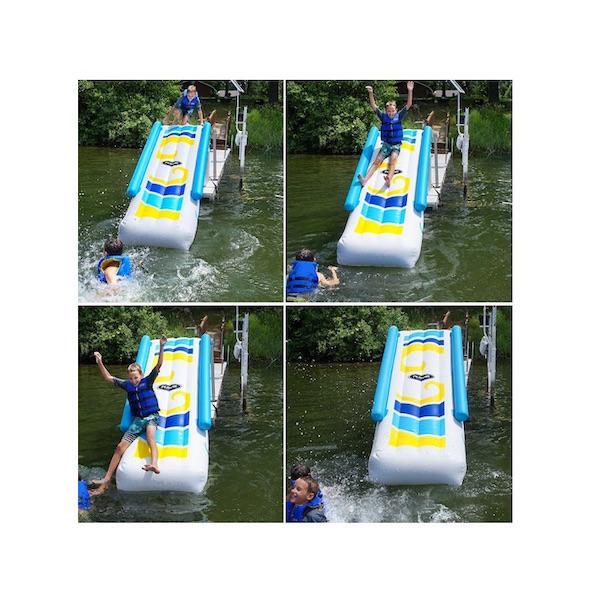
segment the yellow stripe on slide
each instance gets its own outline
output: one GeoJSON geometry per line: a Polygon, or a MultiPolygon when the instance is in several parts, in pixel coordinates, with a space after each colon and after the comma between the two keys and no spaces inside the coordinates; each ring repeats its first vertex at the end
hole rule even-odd
{"type": "Polygon", "coordinates": [[[180,143],[184,143],[190,145],[194,145],[194,140],[186,136],[172,136],[174,137],[163,138],[160,143],[158,148],[157,155],[156,155],[158,159],[174,159],[177,155],[177,148],[174,153],[169,153],[163,152],[163,148],[171,144],[180,143]]]}
{"type": "Polygon", "coordinates": [[[367,187],[368,192],[377,196],[386,198],[407,194],[410,184],[410,178],[401,174],[396,174],[392,179],[391,184],[389,187],[383,183],[381,188],[377,188],[370,186],[367,187]]]}
{"type": "Polygon", "coordinates": [[[429,381],[424,384],[425,389],[432,387],[432,386],[437,388],[437,392],[432,396],[421,398],[407,396],[396,394],[396,396],[400,402],[407,402],[419,406],[423,406],[432,403],[437,403],[443,399],[445,391],[444,383],[433,381],[429,381]]]}
{"type": "Polygon", "coordinates": [[[394,224],[386,223],[387,224],[378,223],[359,217],[355,230],[356,233],[361,234],[369,233],[376,234],[393,234],[400,235],[403,231],[403,226],[394,224]]]}
{"type": "Polygon", "coordinates": [[[406,445],[415,447],[432,446],[443,448],[446,446],[445,436],[441,437],[428,435],[417,435],[404,431],[402,431],[392,427],[390,435],[389,444],[392,446],[401,446],[406,445]]]}
{"type": "MultiPolygon", "coordinates": [[[[160,375],[156,378],[155,383],[157,384],[169,382],[173,381],[175,375],[175,371],[173,370],[172,370],[169,375],[160,375]]],[[[158,357],[156,357],[153,367],[154,366],[156,365],[158,361],[158,357]]]]}
{"type": "Polygon", "coordinates": [[[406,357],[410,354],[419,351],[425,352],[430,351],[439,354],[444,354],[444,348],[434,343],[414,343],[404,347],[401,354],[400,369],[401,372],[421,372],[425,370],[426,364],[424,361],[419,365],[406,365],[405,362],[406,357]]]}
{"type": "Polygon", "coordinates": [[[148,179],[153,183],[159,184],[164,186],[168,186],[178,184],[182,184],[186,182],[188,177],[189,172],[187,168],[182,166],[177,166],[172,169],[171,174],[175,174],[176,171],[181,171],[182,173],[181,177],[176,177],[172,179],[164,179],[152,176],[148,176],[148,179]]]}
{"type": "Polygon", "coordinates": [[[415,148],[414,144],[413,144],[403,141],[401,147],[401,149],[405,149],[409,151],[409,152],[413,152],[415,148]]]}
{"type": "Polygon", "coordinates": [[[178,220],[180,217],[180,211],[161,210],[143,203],[140,203],[134,215],[134,216],[142,218],[169,219],[174,220],[178,220]]]}
{"type": "Polygon", "coordinates": [[[172,360],[170,361],[178,360],[182,360],[191,363],[193,362],[193,356],[185,352],[165,352],[163,356],[163,361],[172,360]]]}
{"type": "MultiPolygon", "coordinates": [[[[188,447],[174,446],[157,446],[158,454],[158,459],[171,458],[188,458],[188,447]]],[[[138,438],[138,443],[134,453],[135,458],[145,459],[151,457],[150,449],[146,441],[138,438]]]]}
{"type": "Polygon", "coordinates": [[[174,414],[178,414],[186,412],[190,409],[190,400],[191,396],[189,392],[186,392],[181,390],[177,390],[172,392],[170,397],[169,408],[165,413],[165,416],[169,416],[174,414]],[[179,396],[183,396],[183,400],[176,403],[174,399],[179,396]],[[173,405],[170,403],[173,402],[173,405]]]}

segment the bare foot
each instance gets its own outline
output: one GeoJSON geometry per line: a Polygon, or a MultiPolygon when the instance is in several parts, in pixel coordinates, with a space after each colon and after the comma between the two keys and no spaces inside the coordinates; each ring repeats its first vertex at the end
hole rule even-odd
{"type": "Polygon", "coordinates": [[[391,186],[390,185],[390,178],[389,174],[387,174],[384,176],[384,180],[387,187],[391,186]]]}
{"type": "Polygon", "coordinates": [[[365,187],[364,186],[366,182],[363,176],[359,174],[358,177],[357,177],[361,185],[361,187],[365,187]]]}
{"type": "Polygon", "coordinates": [[[159,470],[158,466],[151,464],[147,464],[142,466],[142,469],[146,471],[154,472],[155,474],[159,474],[160,472],[160,468],[159,470]]]}

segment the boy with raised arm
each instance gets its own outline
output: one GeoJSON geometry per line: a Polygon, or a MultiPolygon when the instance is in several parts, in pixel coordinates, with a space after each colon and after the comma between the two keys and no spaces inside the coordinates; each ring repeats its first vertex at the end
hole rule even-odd
{"type": "Polygon", "coordinates": [[[412,100],[414,85],[414,81],[407,81],[408,96],[406,104],[398,113],[395,100],[391,100],[385,103],[385,112],[381,111],[376,104],[372,86],[366,86],[368,93],[370,106],[381,122],[381,133],[382,145],[378,155],[371,165],[365,177],[358,175],[358,179],[363,187],[375,172],[384,159],[389,158],[389,166],[387,174],[385,176],[385,183],[389,186],[395,173],[395,166],[400,152],[403,136],[402,120],[406,117],[408,110],[412,105],[412,100]]]}
{"type": "Polygon", "coordinates": [[[128,379],[120,379],[112,376],[103,364],[102,357],[99,352],[93,352],[102,377],[105,381],[125,390],[131,410],[133,421],[117,446],[109,464],[106,474],[102,479],[91,481],[97,487],[92,494],[97,495],[103,493],[108,487],[125,451],[135,439],[145,432],[147,440],[151,453],[151,463],[143,465],[142,469],[157,474],[161,473],[158,464],[158,455],[155,438],[156,429],[159,415],[159,404],[153,389],[153,384],[158,375],[163,362],[164,348],[167,338],[163,335],[160,339],[160,349],[157,364],[148,375],[144,378],[141,366],[137,363],[130,364],[127,369],[128,379]]]}

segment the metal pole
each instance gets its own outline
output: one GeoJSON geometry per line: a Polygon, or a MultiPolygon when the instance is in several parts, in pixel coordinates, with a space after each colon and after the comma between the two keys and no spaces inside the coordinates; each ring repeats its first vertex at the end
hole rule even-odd
{"type": "Polygon", "coordinates": [[[494,403],[495,395],[496,367],[496,327],[497,307],[495,306],[491,308],[490,320],[490,324],[489,328],[490,332],[490,341],[488,353],[488,391],[492,404],[494,403]]]}
{"type": "Polygon", "coordinates": [[[246,396],[245,391],[247,388],[248,366],[248,336],[249,314],[247,313],[243,316],[242,335],[242,345],[241,368],[241,385],[242,407],[243,412],[246,412],[246,396]]]}
{"type": "Polygon", "coordinates": [[[217,187],[217,156],[216,131],[215,127],[212,128],[213,158],[213,178],[215,187],[215,191],[217,187]]]}
{"type": "Polygon", "coordinates": [[[213,401],[216,405],[218,399],[215,396],[215,379],[214,350],[211,345],[211,377],[212,397],[213,401]]]}
{"type": "Polygon", "coordinates": [[[434,187],[439,189],[438,160],[438,148],[439,132],[435,132],[433,137],[434,151],[434,155],[435,177],[435,183],[434,187]]]}
{"type": "Polygon", "coordinates": [[[446,165],[448,161],[448,160],[447,156],[449,147],[449,120],[450,116],[448,112],[447,115],[446,119],[445,136],[445,145],[446,161],[446,165]]]}
{"type": "Polygon", "coordinates": [[[467,185],[468,163],[469,139],[469,108],[465,108],[464,135],[462,149],[463,182],[463,192],[466,196],[467,185]]]}

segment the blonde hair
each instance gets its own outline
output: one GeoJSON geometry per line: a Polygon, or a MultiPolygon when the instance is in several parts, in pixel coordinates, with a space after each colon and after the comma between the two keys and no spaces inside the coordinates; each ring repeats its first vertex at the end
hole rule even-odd
{"type": "Polygon", "coordinates": [[[196,92],[196,86],[194,85],[189,85],[187,89],[188,92],[196,92]]]}
{"type": "Polygon", "coordinates": [[[127,369],[127,372],[131,372],[136,370],[139,371],[140,375],[143,375],[143,372],[140,364],[136,363],[133,363],[129,365],[127,369]]]}

